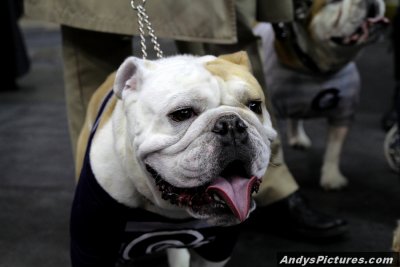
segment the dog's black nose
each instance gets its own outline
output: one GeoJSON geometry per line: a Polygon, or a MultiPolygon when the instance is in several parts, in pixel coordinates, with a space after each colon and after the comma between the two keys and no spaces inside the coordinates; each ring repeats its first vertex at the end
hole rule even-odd
{"type": "Polygon", "coordinates": [[[221,140],[224,145],[235,145],[242,144],[246,143],[248,139],[247,126],[238,116],[234,115],[226,115],[219,118],[216,122],[212,131],[220,136],[221,140]]]}

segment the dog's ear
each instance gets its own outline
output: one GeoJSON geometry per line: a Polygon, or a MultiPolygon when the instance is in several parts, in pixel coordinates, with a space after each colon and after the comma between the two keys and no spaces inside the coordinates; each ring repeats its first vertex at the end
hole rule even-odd
{"type": "Polygon", "coordinates": [[[241,65],[245,67],[250,71],[251,71],[251,64],[248,55],[245,51],[240,51],[238,52],[219,56],[218,58],[231,62],[235,64],[241,65]]]}
{"type": "Polygon", "coordinates": [[[136,90],[138,82],[138,70],[144,65],[143,60],[135,57],[128,57],[120,66],[117,71],[115,80],[113,88],[115,94],[120,100],[122,97],[123,91],[128,90],[136,90]]]}

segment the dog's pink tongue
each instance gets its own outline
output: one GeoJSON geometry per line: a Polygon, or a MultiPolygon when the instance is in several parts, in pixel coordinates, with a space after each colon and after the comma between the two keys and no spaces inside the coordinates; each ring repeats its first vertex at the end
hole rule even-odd
{"type": "Polygon", "coordinates": [[[231,210],[234,215],[242,222],[247,218],[250,209],[251,199],[251,193],[254,182],[259,178],[253,176],[250,179],[237,176],[233,176],[228,179],[221,177],[217,178],[206,190],[208,192],[213,191],[219,195],[224,200],[231,210]]]}

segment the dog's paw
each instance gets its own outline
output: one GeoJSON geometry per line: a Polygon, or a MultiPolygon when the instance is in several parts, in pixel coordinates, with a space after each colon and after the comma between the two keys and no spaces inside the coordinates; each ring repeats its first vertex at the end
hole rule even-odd
{"type": "Polygon", "coordinates": [[[339,190],[347,186],[348,185],[348,181],[346,177],[344,177],[336,166],[327,166],[329,167],[324,167],[322,171],[322,175],[320,180],[320,184],[323,189],[328,190],[339,190]]]}
{"type": "Polygon", "coordinates": [[[305,150],[311,147],[312,143],[309,137],[304,133],[305,134],[299,134],[295,136],[288,137],[288,142],[290,146],[291,147],[295,149],[301,150],[305,150]]]}

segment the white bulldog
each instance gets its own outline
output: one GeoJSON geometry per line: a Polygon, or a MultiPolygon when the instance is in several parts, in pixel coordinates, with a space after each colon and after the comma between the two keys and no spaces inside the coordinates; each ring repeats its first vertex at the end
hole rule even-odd
{"type": "Polygon", "coordinates": [[[262,37],[263,42],[265,73],[267,87],[278,117],[288,119],[288,143],[295,148],[307,148],[311,146],[311,142],[303,128],[302,119],[321,117],[327,117],[330,125],[328,136],[328,142],[321,174],[320,185],[326,189],[339,189],[347,185],[347,180],[342,174],[339,167],[341,149],[351,123],[359,97],[360,81],[358,71],[353,61],[362,48],[378,40],[389,22],[384,16],[385,10],[384,0],[295,0],[295,20],[290,23],[282,23],[274,25],[259,23],[254,30],[255,34],[262,37]]]}
{"type": "Polygon", "coordinates": [[[78,142],[77,167],[81,172],[72,210],[71,223],[71,251],[73,266],[82,266],[84,261],[105,266],[105,262],[113,265],[118,260],[131,260],[137,256],[159,251],[167,248],[170,266],[223,266],[228,260],[235,234],[230,227],[244,221],[256,206],[251,194],[257,190],[269,163],[271,141],[276,135],[266,108],[262,89],[250,72],[250,66],[246,53],[241,52],[216,58],[212,56],[199,57],[177,56],[151,61],[130,57],[121,66],[115,75],[110,76],[94,95],[90,103],[86,121],[78,142]],[[191,247],[192,257],[185,250],[177,249],[187,246],[191,247]],[[101,114],[99,119],[95,119],[99,109],[101,114]],[[114,92],[105,97],[112,87],[114,92]]]}

